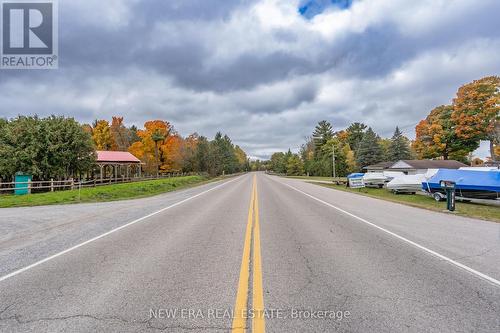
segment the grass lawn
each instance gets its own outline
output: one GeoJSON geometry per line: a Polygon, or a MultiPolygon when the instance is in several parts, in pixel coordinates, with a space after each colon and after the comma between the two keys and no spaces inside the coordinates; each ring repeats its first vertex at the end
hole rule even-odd
{"type": "Polygon", "coordinates": [[[0,208],[13,207],[33,206],[87,202],[101,202],[146,197],[189,187],[211,181],[207,177],[201,176],[188,176],[184,177],[167,178],[156,180],[145,181],[101,186],[93,188],[82,188],[80,195],[78,190],[52,192],[19,196],[11,195],[6,195],[0,196],[0,208]]]}
{"type": "MultiPolygon", "coordinates": [[[[315,183],[315,184],[335,189],[359,194],[380,199],[404,204],[412,206],[441,212],[446,211],[446,202],[437,202],[432,198],[427,196],[421,195],[394,194],[385,189],[372,188],[352,189],[341,186],[330,184],[315,183]]],[[[496,222],[500,222],[500,206],[482,204],[478,203],[465,203],[458,201],[456,203],[456,214],[458,215],[482,219],[496,222]]]]}

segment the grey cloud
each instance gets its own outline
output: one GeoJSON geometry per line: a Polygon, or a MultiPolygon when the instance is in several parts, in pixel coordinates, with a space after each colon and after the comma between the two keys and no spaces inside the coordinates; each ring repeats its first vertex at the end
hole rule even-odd
{"type": "MultiPolygon", "coordinates": [[[[444,12],[430,30],[423,26],[408,30],[397,19],[397,13],[386,13],[383,19],[356,31],[348,29],[336,38],[330,39],[301,25],[261,28],[258,22],[245,22],[245,30],[229,31],[234,13],[239,12],[245,18],[252,15],[250,8],[258,1],[188,0],[164,1],[136,1],[111,1],[103,3],[98,1],[60,2],[60,69],[56,71],[0,71],[0,117],[11,117],[21,114],[62,114],[75,117],[85,123],[97,118],[109,118],[116,114],[125,116],[126,121],[141,126],[146,119],[159,118],[171,121],[183,136],[195,131],[211,137],[219,130],[226,132],[252,156],[268,157],[273,150],[297,149],[319,120],[328,119],[339,130],[354,121],[362,121],[375,128],[381,135],[390,136],[396,125],[400,125],[412,136],[415,123],[426,115],[433,106],[449,102],[460,85],[482,76],[500,74],[500,64],[496,60],[500,51],[499,22],[496,18],[500,5],[497,1],[482,1],[466,12],[444,12]],[[249,44],[242,48],[237,46],[249,36],[249,44]]],[[[429,6],[429,2],[411,2],[411,6],[429,6]]]]}

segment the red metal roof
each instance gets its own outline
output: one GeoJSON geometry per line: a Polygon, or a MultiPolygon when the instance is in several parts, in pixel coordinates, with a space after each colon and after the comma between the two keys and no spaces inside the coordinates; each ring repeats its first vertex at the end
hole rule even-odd
{"type": "Polygon", "coordinates": [[[97,151],[97,162],[103,162],[126,163],[140,163],[141,161],[129,152],[115,151],[97,151]]]}

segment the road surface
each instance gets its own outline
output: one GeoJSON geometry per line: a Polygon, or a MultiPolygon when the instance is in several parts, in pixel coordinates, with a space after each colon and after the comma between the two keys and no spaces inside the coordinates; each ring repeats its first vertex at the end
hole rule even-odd
{"type": "Polygon", "coordinates": [[[500,224],[437,213],[338,191],[296,180],[252,173],[224,181],[150,198],[118,202],[0,210],[0,332],[244,332],[414,332],[500,332],[500,224]]]}

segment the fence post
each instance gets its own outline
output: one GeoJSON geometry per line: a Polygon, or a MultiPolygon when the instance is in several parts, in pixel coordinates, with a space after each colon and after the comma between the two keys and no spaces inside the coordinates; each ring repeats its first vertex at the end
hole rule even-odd
{"type": "Polygon", "coordinates": [[[50,183],[50,191],[53,192],[54,192],[54,182],[53,178],[51,178],[50,183]]]}
{"type": "Polygon", "coordinates": [[[72,178],[70,178],[70,189],[73,190],[74,188],[74,179],[72,178]]]}
{"type": "Polygon", "coordinates": [[[27,184],[28,188],[28,194],[31,194],[32,184],[32,180],[30,179],[28,179],[28,186],[27,184]]]}

